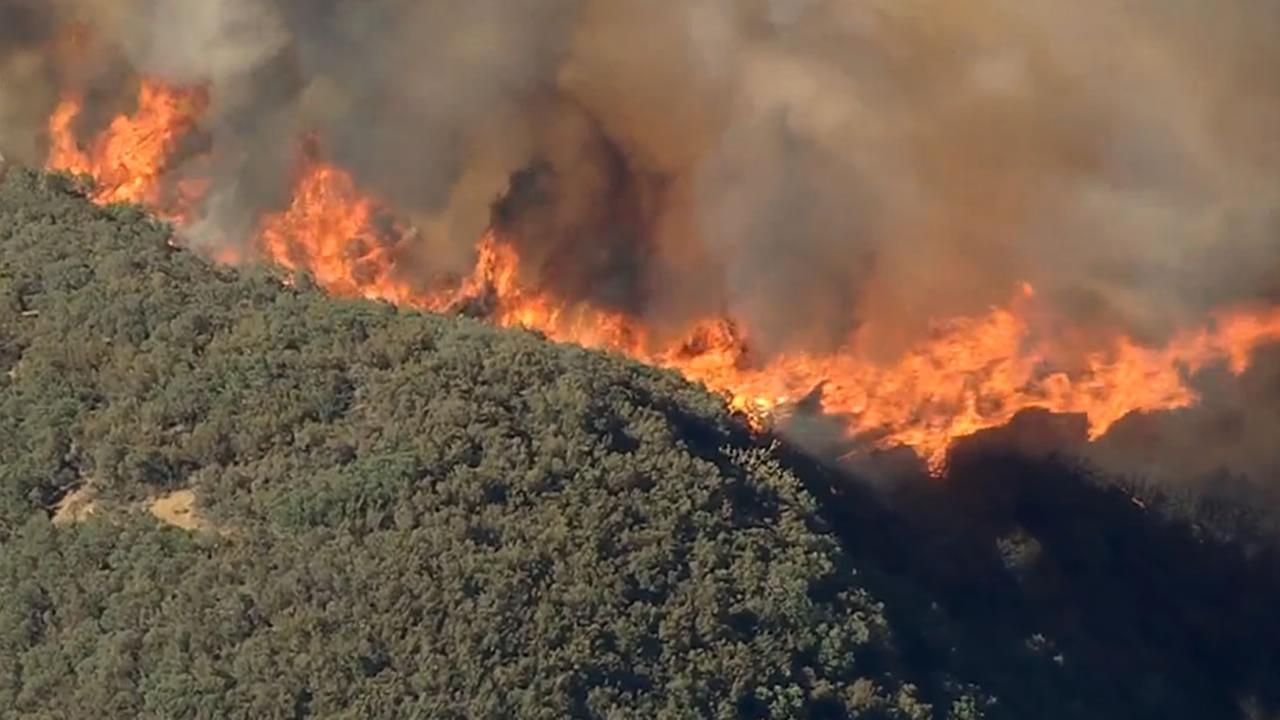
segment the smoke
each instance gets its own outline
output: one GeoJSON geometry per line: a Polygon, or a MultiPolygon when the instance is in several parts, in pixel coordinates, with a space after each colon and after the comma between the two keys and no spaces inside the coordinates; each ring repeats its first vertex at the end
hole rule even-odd
{"type": "Polygon", "coordinates": [[[462,272],[498,198],[500,222],[515,230],[530,277],[572,296],[631,311],[672,332],[709,313],[730,312],[762,351],[834,348],[856,335],[864,351],[888,357],[921,337],[936,318],[984,311],[1028,280],[1056,313],[1100,334],[1121,330],[1153,342],[1223,305],[1276,295],[1280,238],[1280,90],[1268,76],[1280,59],[1280,3],[1240,0],[1226,6],[1158,0],[1090,0],[1067,7],[1051,0],[948,2],[937,0],[367,0],[0,0],[0,152],[39,163],[43,124],[60,91],[76,89],[93,102],[81,129],[86,136],[131,96],[125,89],[143,75],[209,86],[213,105],[202,127],[211,152],[176,170],[212,178],[213,189],[192,243],[242,243],[261,213],[286,203],[300,136],[316,133],[330,158],[419,229],[399,272],[426,283],[442,272],[462,272]],[[66,40],[74,24],[93,28],[91,39],[66,40]]]}
{"type": "Polygon", "coordinates": [[[38,134],[55,101],[57,85],[50,73],[42,41],[49,39],[54,31],[52,19],[40,0],[0,0],[0,151],[25,162],[39,162],[38,134]]]}

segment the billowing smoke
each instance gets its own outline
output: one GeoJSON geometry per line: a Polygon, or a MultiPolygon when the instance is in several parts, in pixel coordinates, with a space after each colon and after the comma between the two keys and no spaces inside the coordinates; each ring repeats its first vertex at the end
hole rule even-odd
{"type": "Polygon", "coordinates": [[[1048,304],[1084,327],[1154,340],[1220,306],[1277,294],[1280,237],[1280,89],[1269,76],[1280,63],[1280,5],[1270,0],[1237,0],[1226,5],[1155,0],[978,0],[505,0],[0,0],[0,152],[38,164],[44,124],[60,90],[76,84],[93,106],[82,120],[86,135],[129,100],[123,89],[143,75],[209,86],[212,100],[198,172],[214,178],[203,221],[191,230],[193,242],[243,242],[259,213],[285,203],[299,136],[314,131],[332,159],[421,230],[400,272],[420,278],[468,268],[475,239],[494,216],[514,230],[530,273],[566,294],[630,311],[674,332],[694,318],[728,311],[764,350],[830,347],[856,331],[868,352],[889,355],[924,334],[930,319],[981,311],[1010,297],[1019,281],[1030,281],[1048,304]],[[68,39],[76,24],[93,32],[68,39]]]}

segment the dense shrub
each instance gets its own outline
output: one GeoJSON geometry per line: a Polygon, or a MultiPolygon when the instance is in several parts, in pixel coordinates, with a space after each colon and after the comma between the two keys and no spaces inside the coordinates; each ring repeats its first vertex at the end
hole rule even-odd
{"type": "Polygon", "coordinates": [[[219,269],[168,245],[169,230],[129,208],[94,208],[58,178],[14,170],[0,189],[0,452],[0,705],[20,717],[795,717],[818,716],[945,717],[951,704],[972,715],[978,699],[938,675],[917,678],[901,665],[881,605],[863,589],[805,490],[765,449],[746,440],[720,400],[668,373],[470,321],[327,298],[303,282],[288,288],[265,271],[219,269]],[[141,511],[146,500],[179,488],[194,491],[203,529],[191,532],[163,526],[141,511]],[[82,522],[55,528],[48,518],[60,501],[76,489],[92,495],[96,510],[82,522]]]}
{"type": "Polygon", "coordinates": [[[1032,413],[957,446],[946,478],[915,477],[894,453],[870,460],[895,469],[873,487],[813,452],[830,418],[795,416],[810,453],[748,433],[715,397],[667,372],[472,321],[324,297],[303,277],[287,285],[268,268],[219,268],[169,244],[170,229],[127,207],[94,208],[68,180],[11,168],[0,190],[0,715],[24,718],[592,717],[611,718],[1257,718],[1280,713],[1280,550],[1240,522],[1194,525],[1071,463],[1012,452],[1021,423],[1058,423],[1032,413]],[[194,495],[197,519],[180,530],[147,514],[153,499],[194,495]],[[91,515],[68,513],[71,498],[92,503],[91,515]]]}

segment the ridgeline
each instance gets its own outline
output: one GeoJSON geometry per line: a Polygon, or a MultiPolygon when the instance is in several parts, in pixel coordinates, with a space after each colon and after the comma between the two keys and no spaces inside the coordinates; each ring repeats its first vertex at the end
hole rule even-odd
{"type": "Polygon", "coordinates": [[[1279,706],[1276,556],[1197,536],[1187,525],[1141,511],[1124,495],[1053,461],[958,452],[950,480],[874,492],[837,467],[745,429],[717,397],[669,372],[471,321],[328,297],[302,277],[287,285],[272,269],[218,267],[166,243],[171,230],[132,207],[96,208],[66,178],[11,168],[0,184],[0,526],[0,705],[6,717],[207,718],[937,718],[1262,717],[1279,706]]]}

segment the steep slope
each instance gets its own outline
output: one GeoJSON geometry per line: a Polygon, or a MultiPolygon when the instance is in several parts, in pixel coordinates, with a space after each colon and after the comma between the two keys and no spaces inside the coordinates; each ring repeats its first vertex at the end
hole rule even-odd
{"type": "MultiPolygon", "coordinates": [[[[0,708],[14,717],[310,717],[1229,718],[1251,720],[1280,712],[1279,550],[1230,508],[1169,512],[1044,451],[1083,435],[1076,419],[1031,413],[955,447],[946,478],[912,477],[914,461],[882,486],[857,481],[858,468],[828,460],[848,449],[821,416],[792,418],[809,451],[748,432],[716,397],[668,372],[476,322],[327,297],[302,277],[286,283],[270,270],[218,268],[168,244],[169,230],[131,207],[94,207],[66,179],[11,169],[0,184],[0,664],[0,708]]],[[[860,466],[876,474],[897,461],[885,455],[860,466]]]]}
{"type": "Polygon", "coordinates": [[[336,301],[307,286],[287,287],[266,272],[219,269],[166,244],[167,229],[129,208],[96,209],[59,178],[12,169],[0,189],[0,700],[17,717],[840,717],[975,717],[984,696],[938,672],[916,673],[899,656],[891,626],[797,479],[743,433],[716,398],[668,373],[470,321],[403,312],[370,303],[336,301]],[[187,510],[174,528],[146,512],[160,497],[187,510]],[[54,514],[71,493],[94,511],[54,514]]]}

